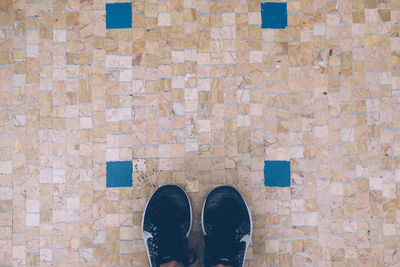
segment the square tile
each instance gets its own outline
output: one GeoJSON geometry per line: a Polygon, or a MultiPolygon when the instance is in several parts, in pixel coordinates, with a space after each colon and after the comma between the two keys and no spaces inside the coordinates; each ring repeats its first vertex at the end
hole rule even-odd
{"type": "Polygon", "coordinates": [[[287,27],[287,3],[267,2],[261,4],[262,27],[262,28],[283,29],[287,27]]]}
{"type": "Polygon", "coordinates": [[[132,185],[132,162],[130,161],[113,161],[111,162],[107,162],[106,165],[106,183],[107,187],[131,187],[132,185]]]}
{"type": "Polygon", "coordinates": [[[264,168],[264,170],[265,186],[276,187],[289,187],[290,185],[290,161],[265,161],[264,168]]]}
{"type": "Polygon", "coordinates": [[[110,3],[106,4],[106,29],[115,29],[128,28],[132,28],[132,8],[131,3],[110,3]]]}

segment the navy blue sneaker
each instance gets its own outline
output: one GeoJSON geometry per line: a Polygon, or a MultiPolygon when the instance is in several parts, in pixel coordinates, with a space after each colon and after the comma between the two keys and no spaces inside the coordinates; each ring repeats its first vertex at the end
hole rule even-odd
{"type": "Polygon", "coordinates": [[[204,233],[205,243],[205,267],[209,267],[220,264],[236,267],[243,267],[246,253],[248,247],[251,239],[252,227],[251,214],[245,201],[239,192],[235,188],[228,186],[222,186],[212,190],[205,199],[202,212],[202,228],[204,233]]]}
{"type": "Polygon", "coordinates": [[[165,185],[157,189],[150,198],[145,209],[142,222],[142,234],[147,250],[149,261],[151,267],[157,267],[164,263],[172,261],[177,261],[183,263],[185,267],[193,263],[196,259],[196,254],[192,251],[188,249],[188,237],[191,229],[192,219],[192,211],[189,198],[185,192],[180,187],[172,185],[165,185]],[[193,258],[191,262],[189,258],[193,258]],[[190,257],[191,253],[194,256],[190,257]]]}

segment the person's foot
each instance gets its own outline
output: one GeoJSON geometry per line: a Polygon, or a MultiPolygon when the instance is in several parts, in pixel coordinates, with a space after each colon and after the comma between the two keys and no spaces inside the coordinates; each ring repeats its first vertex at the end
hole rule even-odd
{"type": "Polygon", "coordinates": [[[202,212],[202,225],[205,241],[205,267],[208,267],[220,264],[228,266],[240,267],[244,266],[244,262],[246,251],[251,239],[252,225],[250,212],[245,201],[238,191],[232,187],[228,186],[222,186],[212,190],[208,195],[205,200],[202,212]]]}
{"type": "Polygon", "coordinates": [[[193,251],[193,262],[189,262],[188,237],[190,232],[192,220],[192,212],[189,198],[181,188],[173,185],[166,185],[157,189],[150,198],[145,209],[142,222],[142,232],[144,241],[148,252],[149,262],[151,267],[157,267],[161,265],[172,261],[176,261],[181,263],[185,266],[194,262],[196,256],[193,251]]]}

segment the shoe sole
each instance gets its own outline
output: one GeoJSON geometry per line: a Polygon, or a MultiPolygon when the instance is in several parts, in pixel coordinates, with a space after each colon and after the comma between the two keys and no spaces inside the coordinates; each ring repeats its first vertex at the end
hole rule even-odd
{"type": "MultiPolygon", "coordinates": [[[[157,266],[153,266],[151,262],[149,250],[147,243],[147,239],[145,237],[143,229],[144,219],[145,216],[144,215],[148,205],[155,192],[161,188],[165,186],[175,186],[177,185],[169,184],[165,184],[158,188],[152,195],[147,202],[143,213],[142,222],[142,236],[145,243],[146,248],[149,262],[150,267],[155,267],[157,266]]],[[[178,187],[184,192],[189,203],[190,213],[190,223],[188,231],[186,234],[187,239],[189,235],[192,227],[192,209],[190,200],[186,192],[181,187],[177,186],[178,187]]]]}
{"type": "MultiPolygon", "coordinates": [[[[252,239],[252,219],[250,210],[245,200],[238,190],[235,188],[231,186],[223,186],[225,187],[229,187],[234,189],[241,197],[245,204],[249,215],[250,221],[250,234],[249,232],[250,238],[248,243],[246,243],[246,246],[244,254],[244,259],[241,267],[244,267],[245,260],[246,256],[247,250],[252,239]]],[[[203,233],[206,237],[206,234],[204,224],[204,212],[205,204],[210,193],[220,187],[216,187],[208,193],[204,201],[201,216],[201,222],[203,233]]]]}

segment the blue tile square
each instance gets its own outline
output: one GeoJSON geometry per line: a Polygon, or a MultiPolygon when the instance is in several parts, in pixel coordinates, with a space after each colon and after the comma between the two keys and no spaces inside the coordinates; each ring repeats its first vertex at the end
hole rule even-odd
{"type": "Polygon", "coordinates": [[[132,28],[132,7],[130,2],[128,3],[107,3],[106,6],[106,29],[132,28]]]}
{"type": "Polygon", "coordinates": [[[109,187],[131,187],[132,185],[132,162],[130,161],[117,161],[113,162],[106,162],[106,186],[109,187]]]}
{"type": "Polygon", "coordinates": [[[262,28],[283,29],[287,27],[287,3],[269,2],[265,2],[261,4],[262,28]]]}
{"type": "Polygon", "coordinates": [[[265,186],[276,187],[289,187],[290,185],[290,161],[265,161],[264,169],[265,185],[265,186]]]}

